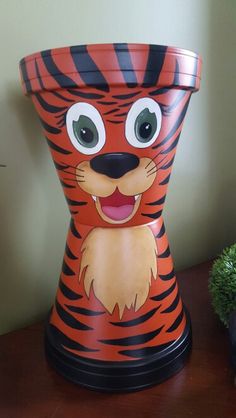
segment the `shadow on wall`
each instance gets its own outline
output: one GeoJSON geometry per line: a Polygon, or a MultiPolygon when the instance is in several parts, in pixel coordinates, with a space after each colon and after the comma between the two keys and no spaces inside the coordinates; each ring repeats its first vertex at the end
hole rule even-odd
{"type": "Polygon", "coordinates": [[[0,238],[1,270],[0,292],[1,296],[0,313],[0,333],[35,321],[44,317],[52,302],[59,273],[65,241],[65,230],[69,215],[65,216],[65,209],[59,183],[55,178],[54,169],[49,158],[48,149],[41,131],[41,127],[31,101],[23,96],[18,83],[15,87],[10,86],[6,93],[6,97],[1,110],[1,136],[8,141],[6,148],[5,161],[0,161],[8,166],[0,169],[2,179],[1,184],[1,234],[0,238]],[[60,223],[61,230],[58,231],[58,217],[61,218],[60,223]],[[49,245],[55,235],[55,245],[49,245]],[[13,129],[18,128],[18,133],[13,129]],[[53,202],[52,199],[52,187],[53,189],[53,202]],[[12,129],[8,128],[12,123],[12,129]]]}
{"type": "Polygon", "coordinates": [[[219,254],[224,247],[236,242],[236,171],[235,167],[236,145],[235,137],[236,127],[235,107],[236,87],[236,82],[235,78],[236,70],[235,45],[236,36],[235,33],[236,9],[235,0],[231,0],[227,2],[211,2],[211,30],[209,34],[209,70],[207,81],[209,88],[209,143],[210,147],[209,158],[209,177],[208,181],[209,193],[214,204],[214,210],[209,220],[210,226],[207,239],[209,255],[215,256],[219,254]]]}

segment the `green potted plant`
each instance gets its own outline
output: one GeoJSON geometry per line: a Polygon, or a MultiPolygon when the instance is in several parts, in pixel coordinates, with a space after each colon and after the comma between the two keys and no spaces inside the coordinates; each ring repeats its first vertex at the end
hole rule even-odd
{"type": "Polygon", "coordinates": [[[236,243],[230,247],[226,248],[220,256],[214,262],[211,272],[209,284],[209,289],[212,299],[212,303],[215,311],[218,315],[220,319],[229,330],[229,334],[231,350],[231,359],[235,374],[234,382],[236,385],[236,243]]]}

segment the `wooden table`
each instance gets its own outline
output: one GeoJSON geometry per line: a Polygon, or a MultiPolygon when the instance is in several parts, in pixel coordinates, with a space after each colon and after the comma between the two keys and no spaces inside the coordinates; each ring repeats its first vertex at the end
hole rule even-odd
{"type": "Polygon", "coordinates": [[[87,418],[124,418],[128,417],[143,418],[155,417],[162,418],[236,418],[236,389],[233,385],[233,376],[229,365],[227,332],[213,313],[210,305],[207,287],[208,283],[208,272],[211,264],[208,262],[186,270],[178,274],[178,279],[183,299],[191,314],[193,329],[193,350],[189,362],[181,372],[160,385],[143,391],[129,394],[105,394],[93,392],[66,381],[52,370],[45,361],[43,349],[43,323],[36,324],[0,337],[0,418],[87,418]]]}

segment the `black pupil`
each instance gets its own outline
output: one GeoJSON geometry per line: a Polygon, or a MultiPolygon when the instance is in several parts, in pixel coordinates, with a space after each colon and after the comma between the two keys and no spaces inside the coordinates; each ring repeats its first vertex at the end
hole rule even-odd
{"type": "Polygon", "coordinates": [[[146,139],[151,135],[152,131],[152,127],[150,123],[149,122],[145,122],[143,123],[142,123],[139,129],[139,133],[140,137],[144,138],[145,139],[146,139]]]}
{"type": "Polygon", "coordinates": [[[80,136],[82,140],[88,143],[91,143],[92,142],[94,138],[94,134],[93,134],[92,130],[91,130],[87,127],[85,127],[80,129],[80,136]]]}

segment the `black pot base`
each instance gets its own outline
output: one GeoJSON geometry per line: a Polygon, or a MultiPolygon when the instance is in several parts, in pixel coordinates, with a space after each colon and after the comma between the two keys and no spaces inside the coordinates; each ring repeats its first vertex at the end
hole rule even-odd
{"type": "Polygon", "coordinates": [[[116,362],[95,360],[88,359],[73,355],[54,342],[49,323],[47,325],[45,339],[45,351],[47,360],[59,374],[63,375],[66,379],[90,389],[105,392],[129,392],[141,390],[155,385],[167,379],[182,369],[190,353],[192,344],[191,329],[191,321],[188,313],[185,309],[186,317],[186,327],[181,337],[156,354],[147,356],[141,360],[137,360],[116,362]]]}

